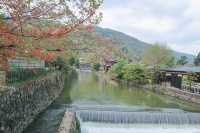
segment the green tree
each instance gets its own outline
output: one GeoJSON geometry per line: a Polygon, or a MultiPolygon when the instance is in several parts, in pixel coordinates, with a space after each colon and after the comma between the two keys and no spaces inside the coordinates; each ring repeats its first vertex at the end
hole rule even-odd
{"type": "Polygon", "coordinates": [[[176,60],[174,56],[170,57],[172,58],[165,64],[169,67],[171,67],[175,66],[176,62],[176,60]]]}
{"type": "Polygon", "coordinates": [[[50,66],[50,64],[54,66],[56,69],[63,70],[68,70],[68,66],[69,67],[65,60],[62,58],[58,56],[56,59],[48,63],[50,66]]]}
{"type": "Polygon", "coordinates": [[[8,70],[8,59],[13,58],[17,55],[30,56],[34,56],[46,61],[54,60],[55,54],[62,51],[64,47],[58,45],[57,39],[63,38],[68,35],[74,31],[82,29],[83,25],[87,25],[88,31],[91,31],[92,25],[100,22],[102,18],[102,14],[97,11],[104,1],[100,0],[18,0],[14,1],[6,0],[0,0],[0,63],[0,68],[4,70],[8,70]],[[48,41],[51,47],[57,47],[56,49],[52,49],[49,47],[43,47],[40,45],[42,41],[48,41]],[[5,22],[3,24],[2,18],[5,22]],[[1,15],[1,14],[5,14],[5,16],[1,15]]]}
{"type": "Polygon", "coordinates": [[[168,62],[172,62],[173,58],[172,60],[173,57],[170,49],[164,45],[161,45],[157,43],[153,45],[150,48],[145,51],[142,57],[142,63],[144,63],[146,65],[153,67],[154,69],[158,69],[162,66],[168,66],[173,64],[168,62]]]}
{"type": "Polygon", "coordinates": [[[4,16],[0,11],[0,25],[1,27],[3,23],[4,25],[4,21],[5,22],[3,18],[4,18],[4,16]]]}
{"type": "Polygon", "coordinates": [[[145,69],[142,65],[136,64],[126,64],[123,68],[122,70],[123,74],[123,79],[128,80],[126,81],[133,82],[139,84],[143,84],[147,83],[147,79],[145,71],[145,69]]]}
{"type": "Polygon", "coordinates": [[[72,57],[68,60],[70,61],[68,61],[71,66],[75,65],[76,61],[77,60],[73,57],[72,57]]]}
{"type": "Polygon", "coordinates": [[[118,62],[112,66],[110,70],[109,69],[109,74],[113,77],[121,79],[123,78],[123,74],[122,70],[125,64],[126,66],[127,62],[128,61],[121,59],[119,60],[118,61],[118,62]]]}
{"type": "Polygon", "coordinates": [[[93,66],[93,68],[95,71],[99,71],[101,66],[99,63],[95,63],[93,66]]]}
{"type": "Polygon", "coordinates": [[[185,56],[181,56],[179,60],[177,61],[177,65],[184,65],[188,63],[187,59],[188,60],[189,59],[185,56]]]}
{"type": "Polygon", "coordinates": [[[196,58],[195,57],[194,63],[196,66],[200,66],[200,51],[199,53],[196,58]]]}
{"type": "Polygon", "coordinates": [[[78,69],[79,65],[79,60],[78,59],[74,57],[70,57],[68,61],[68,64],[71,66],[76,66],[78,69]]]}

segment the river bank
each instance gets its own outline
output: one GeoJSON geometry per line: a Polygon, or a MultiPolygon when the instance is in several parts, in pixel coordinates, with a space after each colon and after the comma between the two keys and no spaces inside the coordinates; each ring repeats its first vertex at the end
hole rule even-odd
{"type": "Polygon", "coordinates": [[[71,99],[69,93],[72,85],[75,79],[77,79],[77,74],[75,70],[73,68],[66,73],[64,81],[64,88],[61,93],[48,108],[39,114],[36,118],[23,132],[24,133],[57,133],[60,125],[64,116],[66,111],[66,107],[62,106],[64,104],[69,104],[71,103],[71,99]]]}
{"type": "Polygon", "coordinates": [[[48,75],[42,78],[36,80],[30,81],[28,81],[17,87],[12,87],[12,88],[5,91],[0,94],[0,132],[7,133],[20,133],[35,119],[37,115],[45,109],[59,96],[63,89],[64,83],[64,75],[60,72],[56,72],[48,75]]]}
{"type": "Polygon", "coordinates": [[[112,83],[114,85],[119,85],[126,86],[129,90],[139,88],[144,90],[145,91],[149,91],[150,93],[154,93],[158,95],[161,99],[166,99],[168,102],[175,101],[178,105],[179,106],[183,109],[187,111],[198,112],[200,112],[200,96],[198,95],[193,94],[184,92],[185,91],[178,90],[177,88],[161,86],[162,85],[150,85],[148,84],[144,85],[140,85],[133,83],[131,83],[121,79],[118,79],[110,77],[107,73],[101,72],[97,72],[97,75],[105,80],[112,83]],[[169,100],[170,98],[170,101],[169,100]]]}

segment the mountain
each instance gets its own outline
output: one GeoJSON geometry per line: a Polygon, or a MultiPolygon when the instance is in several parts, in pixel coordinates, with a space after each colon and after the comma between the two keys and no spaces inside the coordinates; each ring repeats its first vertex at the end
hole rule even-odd
{"type": "MultiPolygon", "coordinates": [[[[129,57],[131,57],[133,59],[139,59],[144,51],[150,47],[151,47],[151,45],[145,42],[139,40],[133,37],[121,32],[110,29],[98,27],[95,27],[93,31],[107,38],[109,38],[116,42],[116,43],[123,51],[128,53],[129,57]]],[[[172,52],[175,58],[178,59],[182,56],[186,56],[188,59],[189,63],[193,63],[195,56],[190,54],[179,52],[172,50],[172,52]]]]}

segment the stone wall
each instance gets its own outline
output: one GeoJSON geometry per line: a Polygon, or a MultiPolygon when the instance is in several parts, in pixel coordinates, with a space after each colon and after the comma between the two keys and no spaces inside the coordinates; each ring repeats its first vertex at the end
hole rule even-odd
{"type": "Polygon", "coordinates": [[[64,75],[59,72],[55,73],[52,73],[45,77],[41,78],[37,80],[27,82],[21,86],[16,88],[11,88],[8,90],[0,93],[0,133],[21,133],[34,119],[39,113],[45,109],[59,96],[63,89],[64,85],[64,75]]]}
{"type": "Polygon", "coordinates": [[[59,127],[58,132],[59,133],[75,133],[76,131],[76,122],[75,113],[71,112],[65,112],[65,114],[59,127]]]}
{"type": "Polygon", "coordinates": [[[191,102],[195,103],[200,104],[200,95],[198,94],[191,93],[183,91],[173,87],[169,87],[170,86],[166,87],[159,87],[157,88],[161,88],[162,92],[167,95],[179,98],[180,99],[181,99],[191,102]]]}

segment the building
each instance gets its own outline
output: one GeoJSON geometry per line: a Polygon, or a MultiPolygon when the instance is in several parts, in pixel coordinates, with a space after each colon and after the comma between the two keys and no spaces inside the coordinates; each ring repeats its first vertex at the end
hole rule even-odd
{"type": "Polygon", "coordinates": [[[84,70],[91,70],[92,68],[91,63],[90,63],[86,60],[83,58],[79,58],[79,69],[84,70]]]}
{"type": "Polygon", "coordinates": [[[106,71],[107,72],[113,65],[117,63],[117,60],[113,59],[105,59],[104,67],[104,71],[106,71]]]}
{"type": "Polygon", "coordinates": [[[35,59],[23,57],[17,57],[13,59],[9,59],[8,63],[11,69],[16,68],[30,69],[37,68],[45,68],[45,61],[39,60],[40,59],[35,59]]]}
{"type": "Polygon", "coordinates": [[[160,69],[160,73],[157,76],[157,83],[167,86],[170,86],[186,92],[198,94],[200,94],[200,67],[188,67],[182,66],[184,67],[168,68],[164,69],[160,69]]]}

